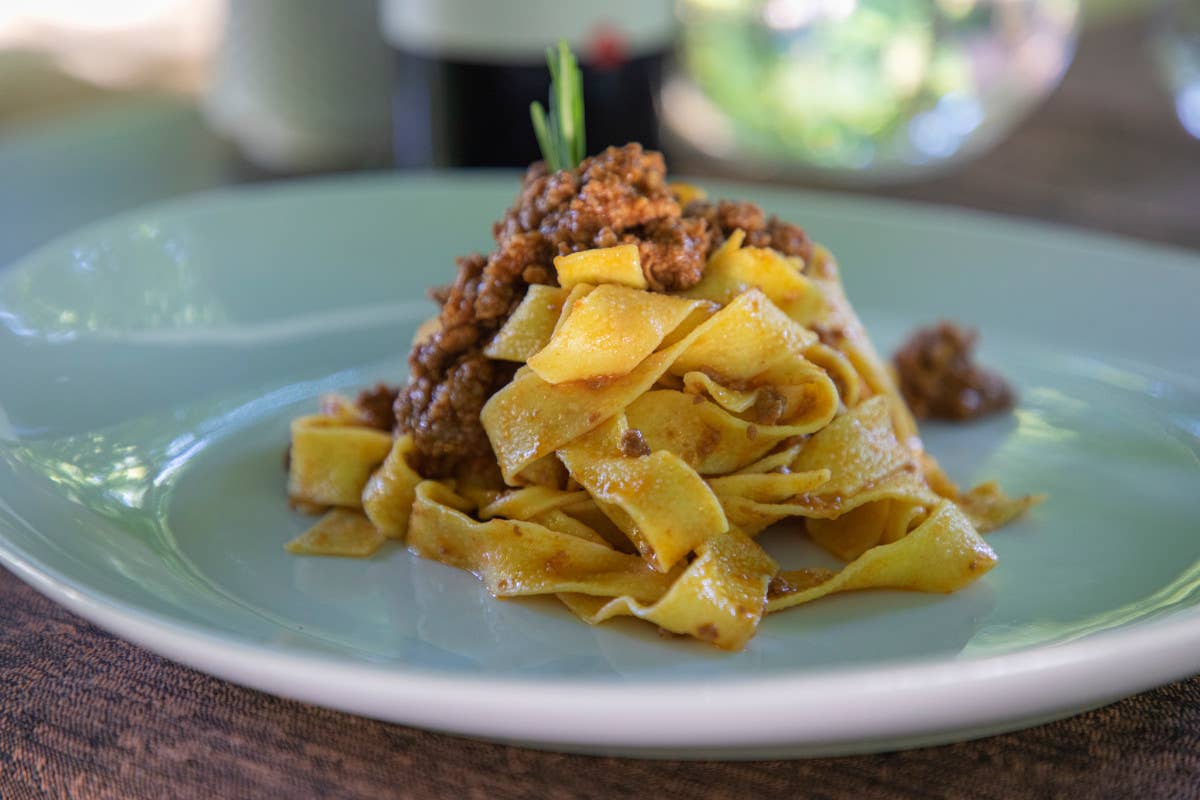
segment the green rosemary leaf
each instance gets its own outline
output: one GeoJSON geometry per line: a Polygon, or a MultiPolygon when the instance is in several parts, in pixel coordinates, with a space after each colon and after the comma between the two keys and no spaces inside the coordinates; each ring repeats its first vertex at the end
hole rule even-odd
{"type": "Polygon", "coordinates": [[[558,169],[557,165],[551,163],[552,159],[550,155],[552,148],[547,122],[545,110],[539,102],[533,101],[530,107],[531,118],[536,138],[548,167],[554,170],[558,169]]]}
{"type": "Polygon", "coordinates": [[[546,55],[551,81],[547,110],[538,102],[531,103],[530,112],[536,138],[547,166],[552,171],[575,168],[586,155],[582,74],[575,57],[565,42],[560,40],[557,48],[547,47],[546,55]]]}

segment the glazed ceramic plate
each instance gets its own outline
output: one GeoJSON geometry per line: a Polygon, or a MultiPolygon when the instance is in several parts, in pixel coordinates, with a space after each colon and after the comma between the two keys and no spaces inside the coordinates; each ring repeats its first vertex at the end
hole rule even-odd
{"type": "MultiPolygon", "coordinates": [[[[69,235],[0,274],[0,561],[39,590],[100,625],[167,657],[248,686],[386,720],[485,738],[588,752],[747,757],[882,750],[981,736],[1070,714],[1200,670],[1200,259],[1185,253],[957,211],[732,185],[710,187],[716,195],[747,197],[805,226],[838,254],[849,295],[886,353],[913,324],[950,316],[983,330],[982,357],[1013,379],[1022,397],[1016,412],[966,427],[929,425],[927,445],[962,483],[996,477],[1012,492],[1048,491],[1050,499],[1026,519],[990,536],[1000,566],[970,588],[950,597],[880,591],[834,597],[768,618],[744,652],[726,655],[694,641],[661,639],[651,627],[625,620],[590,629],[552,601],[496,601],[468,574],[412,556],[396,544],[367,561],[292,557],[281,546],[311,522],[286,507],[282,463],[290,417],[312,410],[319,394],[405,377],[404,357],[413,328],[432,311],[424,290],[451,278],[455,255],[489,247],[490,226],[517,189],[510,175],[456,175],[309,183],[209,194],[143,210],[69,235]]],[[[790,566],[822,558],[787,530],[767,534],[767,546],[790,566]]]]}

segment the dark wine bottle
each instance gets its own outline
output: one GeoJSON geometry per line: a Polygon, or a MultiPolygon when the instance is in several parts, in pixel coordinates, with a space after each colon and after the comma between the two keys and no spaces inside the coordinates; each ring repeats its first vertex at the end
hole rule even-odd
{"type": "Polygon", "coordinates": [[[384,33],[395,52],[397,75],[393,104],[395,161],[401,167],[450,166],[486,167],[523,166],[541,157],[529,120],[529,104],[536,100],[546,104],[548,80],[544,49],[564,38],[578,56],[583,71],[588,152],[595,152],[608,145],[637,141],[656,148],[659,136],[655,100],[663,62],[673,42],[674,20],[668,0],[555,0],[382,0],[381,21],[384,33]]]}

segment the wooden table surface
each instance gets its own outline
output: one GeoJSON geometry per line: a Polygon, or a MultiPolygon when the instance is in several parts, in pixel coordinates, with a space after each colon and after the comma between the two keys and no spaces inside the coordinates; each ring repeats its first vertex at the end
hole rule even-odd
{"type": "MultiPolygon", "coordinates": [[[[553,754],[471,741],[363,719],[251,691],[183,668],[113,637],[51,603],[0,569],[0,799],[38,798],[298,797],[551,798],[649,796],[715,798],[807,796],[830,798],[975,797],[1200,797],[1200,677],[1183,681],[1068,720],[974,742],[882,755],[776,762],[653,762],[553,754]]],[[[1143,26],[1127,24],[1088,32],[1065,83],[1053,97],[996,150],[951,176],[882,192],[895,196],[968,206],[1070,223],[1200,249],[1200,142],[1186,137],[1152,68],[1143,26]]]]}

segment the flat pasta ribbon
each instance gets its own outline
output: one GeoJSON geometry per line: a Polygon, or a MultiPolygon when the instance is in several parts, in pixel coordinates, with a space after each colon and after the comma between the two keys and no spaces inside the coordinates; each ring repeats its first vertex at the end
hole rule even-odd
{"type": "Polygon", "coordinates": [[[475,573],[494,595],[503,597],[568,592],[605,596],[626,595],[652,601],[664,595],[675,579],[675,574],[654,571],[638,556],[618,552],[609,547],[532,522],[497,518],[481,523],[459,509],[465,504],[441,483],[425,481],[418,485],[409,527],[408,546],[414,553],[475,573]]]}

